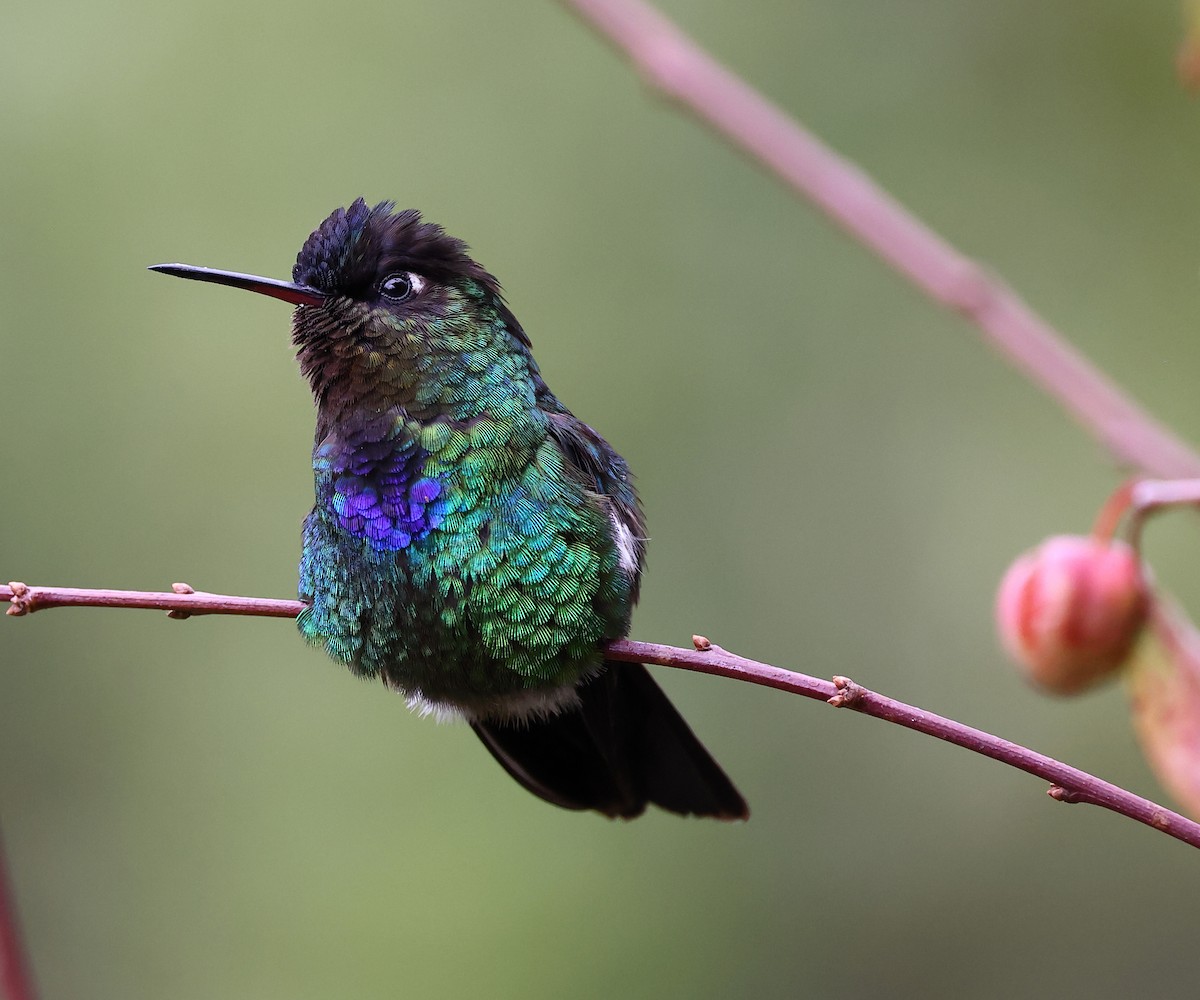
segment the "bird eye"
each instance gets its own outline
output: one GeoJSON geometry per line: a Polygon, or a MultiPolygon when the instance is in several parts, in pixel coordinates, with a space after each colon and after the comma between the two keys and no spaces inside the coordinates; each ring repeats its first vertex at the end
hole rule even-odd
{"type": "Polygon", "coordinates": [[[379,291],[386,298],[395,302],[405,301],[421,291],[424,286],[424,280],[417,275],[409,272],[401,272],[387,275],[379,284],[379,291]]]}

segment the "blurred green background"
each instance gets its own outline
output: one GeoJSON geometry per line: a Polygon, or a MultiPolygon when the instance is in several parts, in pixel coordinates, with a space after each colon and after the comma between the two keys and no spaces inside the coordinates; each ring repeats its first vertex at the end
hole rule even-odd
{"type": "MultiPolygon", "coordinates": [[[[836,673],[1035,747],[1151,796],[1164,796],[1136,749],[1119,685],[1071,702],[1032,693],[998,653],[990,622],[993,588],[1012,556],[1051,532],[1083,530],[1119,474],[1089,438],[989,351],[959,318],[939,311],[721,141],[652,98],[611,51],[555,3],[88,3],[49,1],[9,7],[0,48],[0,393],[4,417],[0,578],[47,584],[165,589],[175,579],[218,592],[292,596],[301,520],[311,501],[311,403],[289,352],[287,309],[277,303],[148,274],[144,265],[170,259],[285,276],[304,237],[329,211],[361,194],[417,207],[467,241],[504,283],[554,390],[620,448],[639,474],[653,541],[634,637],[683,644],[694,631],[746,655],[826,676],[836,673]]],[[[36,972],[46,997],[130,998],[928,996],[1195,996],[1196,853],[1106,812],[1051,804],[1040,782],[921,736],[764,689],[659,669],[655,673],[752,802],[752,822],[728,827],[654,814],[628,826],[549,808],[508,780],[466,729],[411,717],[400,698],[350,679],[278,621],[75,610],[0,622],[0,816],[36,972]]],[[[868,170],[948,238],[995,269],[1160,416],[1189,435],[1200,427],[1195,331],[1200,310],[1200,109],[1173,77],[1182,24],[1175,4],[821,0],[671,1],[664,8],[729,64],[868,170]]],[[[1197,523],[1181,515],[1156,522],[1148,540],[1156,572],[1200,608],[1197,523]]]]}

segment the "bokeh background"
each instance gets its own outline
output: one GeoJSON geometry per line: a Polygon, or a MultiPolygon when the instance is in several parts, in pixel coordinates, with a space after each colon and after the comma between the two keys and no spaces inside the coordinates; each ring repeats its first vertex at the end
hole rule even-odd
{"type": "MultiPolygon", "coordinates": [[[[49,584],[294,595],[299,524],[310,502],[311,403],[289,352],[287,308],[266,300],[149,274],[144,265],[171,259],[286,276],[302,239],[333,208],[361,195],[418,207],[468,242],[504,282],[554,390],[621,449],[639,474],[653,545],[634,637],[683,644],[697,631],[740,653],[825,676],[835,673],[1030,745],[1154,797],[1163,794],[1135,746],[1120,685],[1068,702],[1031,692],[998,653],[990,622],[993,588],[1011,557],[1050,532],[1083,530],[1120,473],[1082,431],[991,353],[959,318],[939,311],[724,143],[654,99],[610,50],[554,2],[282,3],[47,0],[9,7],[0,44],[0,486],[0,577],[49,584]]],[[[208,618],[177,624],[160,613],[68,610],[0,623],[0,818],[36,972],[46,997],[127,998],[929,996],[1194,996],[1197,855],[1119,816],[1051,804],[1037,780],[896,728],[761,688],[659,669],[656,675],[747,794],[754,819],[733,827],[652,815],[628,825],[551,809],[508,781],[465,728],[410,717],[400,698],[350,679],[278,621],[208,618]]],[[[1174,4],[823,0],[669,1],[663,7],[728,63],[857,162],[955,243],[1000,272],[1083,349],[1185,435],[1199,429],[1200,110],[1173,75],[1182,17],[1174,4]]],[[[1156,571],[1191,607],[1200,607],[1197,522],[1179,514],[1155,523],[1148,540],[1156,571]]]]}

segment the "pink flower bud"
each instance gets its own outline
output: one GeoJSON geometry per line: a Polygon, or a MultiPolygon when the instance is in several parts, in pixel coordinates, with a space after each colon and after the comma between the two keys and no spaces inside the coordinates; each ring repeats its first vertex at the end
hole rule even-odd
{"type": "Polygon", "coordinates": [[[1065,694],[1078,692],[1118,669],[1126,660],[1147,617],[1149,598],[1137,555],[1128,545],[1117,541],[1107,542],[1090,537],[1054,536],[1013,562],[1000,585],[996,606],[997,626],[1004,646],[1032,681],[1049,691],[1065,694]]]}

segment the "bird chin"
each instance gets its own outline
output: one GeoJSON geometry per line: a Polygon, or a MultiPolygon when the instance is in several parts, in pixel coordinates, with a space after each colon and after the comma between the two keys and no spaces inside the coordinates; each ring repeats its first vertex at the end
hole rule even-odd
{"type": "Polygon", "coordinates": [[[575,688],[567,686],[549,690],[521,692],[479,702],[463,703],[430,700],[419,693],[404,692],[409,708],[423,717],[432,717],[439,722],[472,721],[484,720],[518,723],[541,720],[575,708],[581,703],[575,688]]]}

